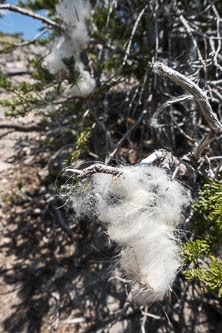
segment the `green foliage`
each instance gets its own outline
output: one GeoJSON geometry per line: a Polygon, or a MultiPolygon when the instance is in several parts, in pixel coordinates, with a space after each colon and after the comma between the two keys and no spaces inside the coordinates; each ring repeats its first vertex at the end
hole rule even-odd
{"type": "Polygon", "coordinates": [[[0,70],[0,88],[2,88],[9,92],[14,91],[15,87],[7,77],[8,76],[4,75],[0,70]]]}
{"type": "Polygon", "coordinates": [[[214,180],[210,179],[208,183],[204,185],[197,202],[194,206],[195,218],[193,222],[193,228],[198,232],[202,234],[211,234],[215,241],[222,240],[222,177],[221,174],[218,178],[214,180]]]}
{"type": "Polygon", "coordinates": [[[39,110],[55,100],[59,94],[63,91],[61,87],[61,83],[55,81],[55,76],[51,74],[45,69],[41,67],[40,60],[36,58],[34,58],[29,61],[30,66],[35,70],[32,75],[36,82],[32,83],[25,81],[15,84],[4,74],[0,71],[0,88],[4,89],[9,93],[11,93],[10,97],[6,99],[0,99],[0,105],[9,108],[5,114],[6,116],[11,117],[24,116],[28,113],[34,110],[39,110]],[[48,92],[45,95],[45,90],[48,92]],[[53,81],[54,83],[52,87],[53,81]],[[51,89],[49,90],[49,86],[51,89]]]}
{"type": "Polygon", "coordinates": [[[2,38],[3,36],[3,38],[8,36],[11,37],[20,38],[21,37],[21,33],[7,33],[0,31],[0,37],[2,38]]]}
{"type": "Polygon", "coordinates": [[[0,105],[9,108],[5,114],[7,116],[12,116],[14,117],[19,116],[23,116],[31,110],[38,107],[43,104],[42,98],[35,93],[40,89],[39,84],[31,84],[25,81],[21,82],[17,85],[13,84],[7,76],[0,72],[0,88],[4,88],[8,92],[13,94],[9,99],[0,99],[0,105]]]}
{"type": "Polygon", "coordinates": [[[68,72],[68,78],[67,78],[69,83],[75,85],[77,83],[79,76],[79,71],[78,73],[75,69],[75,60],[73,55],[72,57],[68,58],[62,58],[63,62],[67,68],[68,72]]]}
{"type": "Polygon", "coordinates": [[[209,183],[205,184],[199,194],[198,199],[194,206],[194,218],[191,227],[195,234],[195,239],[185,243],[182,250],[186,262],[190,264],[188,268],[184,270],[184,275],[189,280],[197,279],[203,286],[205,290],[210,290],[217,291],[220,298],[222,295],[222,261],[216,257],[222,246],[222,176],[219,175],[218,179],[210,179],[209,183]]]}
{"type": "Polygon", "coordinates": [[[191,262],[197,264],[198,258],[202,258],[208,255],[212,249],[213,243],[211,238],[209,237],[207,237],[203,239],[192,240],[186,243],[185,244],[183,247],[183,251],[186,256],[185,258],[187,262],[191,262]]]}
{"type": "Polygon", "coordinates": [[[56,77],[52,74],[46,69],[41,66],[41,61],[36,56],[29,61],[30,66],[34,69],[34,72],[32,74],[33,78],[37,80],[42,82],[43,84],[46,83],[51,83],[55,78],[56,77]]]}
{"type": "Polygon", "coordinates": [[[19,195],[15,193],[10,193],[12,194],[3,195],[2,200],[3,202],[7,202],[13,204],[17,201],[16,200],[20,198],[22,196],[19,196],[19,195]]]}
{"type": "Polygon", "coordinates": [[[37,11],[45,9],[53,11],[55,10],[55,7],[58,2],[58,0],[29,0],[25,1],[19,0],[18,2],[18,6],[23,7],[30,9],[34,11],[37,11]]]}
{"type": "Polygon", "coordinates": [[[87,125],[79,135],[76,142],[76,147],[75,151],[71,154],[71,162],[78,160],[79,157],[81,152],[88,152],[89,150],[88,143],[91,133],[92,127],[88,126],[87,125]]]}
{"type": "Polygon", "coordinates": [[[0,54],[3,54],[11,52],[17,47],[17,44],[15,42],[4,39],[4,35],[3,38],[0,38],[0,44],[1,48],[0,49],[0,54]]]}
{"type": "Polygon", "coordinates": [[[200,281],[205,291],[211,290],[213,291],[217,291],[218,295],[218,297],[222,297],[222,261],[217,258],[211,255],[209,264],[205,264],[200,268],[194,268],[187,270],[184,271],[185,278],[188,280],[192,280],[196,279],[200,281]]]}

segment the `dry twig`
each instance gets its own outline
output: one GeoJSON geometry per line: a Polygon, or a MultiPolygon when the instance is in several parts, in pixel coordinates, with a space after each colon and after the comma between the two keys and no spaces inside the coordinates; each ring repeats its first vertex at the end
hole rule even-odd
{"type": "Polygon", "coordinates": [[[17,123],[18,124],[6,122],[2,122],[1,124],[0,122],[0,129],[12,129],[16,131],[23,132],[38,131],[43,130],[43,128],[45,127],[34,124],[29,124],[25,125],[17,123]]]}
{"type": "Polygon", "coordinates": [[[0,5],[0,10],[8,10],[19,13],[20,14],[28,16],[34,18],[32,19],[37,19],[50,26],[54,28],[55,29],[64,31],[66,29],[61,24],[57,24],[57,23],[45,17],[35,13],[32,11],[18,7],[13,5],[7,4],[2,4],[4,5],[0,5]]]}
{"type": "Polygon", "coordinates": [[[159,124],[157,120],[161,113],[168,107],[174,104],[184,102],[191,101],[193,100],[193,96],[191,95],[185,95],[169,100],[159,107],[154,114],[151,120],[151,125],[154,127],[159,127],[159,124]]]}
{"type": "Polygon", "coordinates": [[[141,11],[138,16],[134,25],[129,39],[128,44],[126,51],[125,57],[124,57],[122,66],[124,66],[125,65],[128,58],[128,56],[130,53],[130,51],[133,39],[137,29],[139,23],[147,8],[148,8],[148,3],[141,11]]]}
{"type": "Polygon", "coordinates": [[[184,90],[188,91],[192,95],[193,95],[196,101],[199,105],[203,116],[207,123],[211,131],[211,133],[204,137],[198,145],[193,152],[193,156],[198,160],[206,146],[214,141],[218,136],[222,134],[222,125],[219,120],[217,116],[213,111],[209,102],[207,96],[199,87],[199,86],[189,79],[185,77],[185,76],[160,62],[156,62],[153,66],[154,71],[158,74],[162,76],[166,77],[170,79],[174,82],[181,86],[184,90]]]}
{"type": "Polygon", "coordinates": [[[110,174],[117,177],[121,175],[122,173],[120,169],[121,168],[117,168],[108,166],[101,164],[94,164],[82,170],[74,169],[69,168],[64,171],[66,171],[73,172],[71,173],[77,174],[77,179],[81,180],[82,179],[89,177],[96,173],[101,173],[110,174]]]}
{"type": "Polygon", "coordinates": [[[199,86],[189,79],[185,77],[185,76],[160,62],[156,62],[153,66],[154,71],[158,74],[162,76],[166,77],[173,81],[179,85],[185,90],[192,94],[199,105],[201,109],[203,116],[207,122],[211,130],[216,134],[222,134],[222,125],[219,120],[217,116],[213,111],[210,104],[209,103],[206,93],[203,92],[199,87],[199,86]]]}

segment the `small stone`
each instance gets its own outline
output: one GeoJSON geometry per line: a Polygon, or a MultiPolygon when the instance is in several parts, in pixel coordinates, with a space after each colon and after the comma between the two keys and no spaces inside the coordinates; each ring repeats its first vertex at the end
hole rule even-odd
{"type": "Polygon", "coordinates": [[[24,161],[24,165],[31,165],[33,162],[34,158],[35,157],[31,156],[24,161]]]}
{"type": "Polygon", "coordinates": [[[24,151],[26,155],[31,155],[31,149],[28,147],[24,147],[23,149],[23,153],[24,151]]]}
{"type": "Polygon", "coordinates": [[[15,157],[11,157],[7,159],[8,163],[13,163],[15,161],[15,157]]]}
{"type": "Polygon", "coordinates": [[[8,170],[11,166],[9,163],[4,162],[0,162],[0,172],[8,170]]]}
{"type": "Polygon", "coordinates": [[[49,173],[48,168],[45,168],[41,170],[38,172],[38,174],[42,180],[46,179],[49,175],[49,173]]]}
{"type": "Polygon", "coordinates": [[[35,215],[40,215],[41,214],[41,210],[39,208],[35,208],[33,212],[35,215]]]}
{"type": "Polygon", "coordinates": [[[45,186],[41,186],[39,190],[39,194],[41,195],[45,193],[46,193],[46,187],[45,186]]]}

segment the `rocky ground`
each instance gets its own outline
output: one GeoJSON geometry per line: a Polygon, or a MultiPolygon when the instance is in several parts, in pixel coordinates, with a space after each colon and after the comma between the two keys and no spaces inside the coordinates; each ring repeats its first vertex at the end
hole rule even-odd
{"type": "MultiPolygon", "coordinates": [[[[115,257],[119,252],[108,241],[103,229],[94,221],[82,221],[78,224],[73,220],[71,211],[58,208],[62,203],[56,193],[56,177],[61,169],[64,161],[73,147],[71,142],[62,147],[51,147],[48,143],[54,132],[48,129],[40,131],[17,131],[7,127],[0,129],[0,237],[0,315],[1,321],[0,332],[21,333],[55,332],[59,333],[78,332],[149,332],[220,333],[222,329],[222,311],[218,300],[210,301],[197,286],[185,283],[181,275],[174,287],[174,292],[161,304],[154,304],[150,308],[141,309],[130,301],[126,301],[127,288],[114,267],[115,257]]],[[[10,55],[6,55],[0,59],[0,69],[13,75],[13,81],[30,80],[27,57],[44,51],[33,45],[17,49],[10,55]]],[[[31,114],[27,117],[9,121],[15,124],[36,124],[39,119],[31,114]]],[[[5,123],[4,109],[0,109],[0,123],[5,123]]],[[[0,98],[5,98],[5,91],[0,90],[0,98]]]]}

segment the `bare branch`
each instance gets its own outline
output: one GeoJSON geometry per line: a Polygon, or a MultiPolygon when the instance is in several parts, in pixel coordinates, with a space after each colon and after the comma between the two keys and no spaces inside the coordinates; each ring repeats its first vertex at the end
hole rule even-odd
{"type": "Polygon", "coordinates": [[[132,30],[129,40],[128,45],[126,51],[125,57],[124,57],[122,66],[124,66],[128,58],[128,56],[130,53],[130,51],[133,39],[137,29],[139,23],[144,13],[148,7],[148,3],[141,11],[138,16],[132,30]]]}
{"type": "Polygon", "coordinates": [[[38,125],[32,124],[22,125],[24,124],[19,124],[3,122],[1,123],[0,124],[0,129],[12,129],[16,131],[24,132],[35,131],[39,131],[43,129],[44,128],[38,125]]]}
{"type": "Polygon", "coordinates": [[[179,85],[185,90],[192,94],[199,105],[201,109],[203,116],[207,122],[211,130],[216,134],[222,134],[222,125],[219,120],[217,116],[213,111],[209,103],[206,93],[203,92],[199,87],[199,86],[189,79],[187,78],[183,75],[175,70],[172,69],[160,62],[156,62],[153,66],[154,71],[158,74],[168,78],[170,79],[179,85]]]}
{"type": "Polygon", "coordinates": [[[197,147],[194,149],[193,154],[197,160],[200,158],[202,153],[206,146],[213,142],[217,137],[218,136],[214,133],[211,133],[209,134],[201,140],[197,147]]]}
{"type": "Polygon", "coordinates": [[[123,136],[119,141],[117,144],[115,149],[113,150],[109,156],[109,160],[115,156],[119,150],[126,138],[130,138],[129,137],[131,134],[138,126],[143,120],[144,116],[147,114],[147,110],[143,110],[140,116],[137,120],[135,124],[132,125],[129,129],[123,136]]]}
{"type": "Polygon", "coordinates": [[[144,316],[153,318],[157,320],[160,320],[162,318],[160,317],[161,316],[155,315],[146,311],[141,311],[141,312],[144,316]]]}
{"type": "Polygon", "coordinates": [[[117,177],[121,175],[122,173],[120,168],[117,168],[108,166],[101,164],[94,164],[82,170],[74,169],[69,168],[64,171],[74,172],[73,173],[77,174],[77,179],[83,179],[89,177],[94,174],[97,173],[101,173],[110,174],[117,177]]]}
{"type": "Polygon", "coordinates": [[[72,237],[72,231],[66,223],[64,218],[60,209],[54,206],[53,201],[52,200],[51,207],[56,216],[57,220],[63,231],[65,231],[67,233],[72,237]]]}
{"type": "Polygon", "coordinates": [[[156,112],[154,114],[151,119],[151,126],[155,128],[155,127],[159,127],[158,118],[161,113],[168,107],[176,103],[187,102],[187,101],[191,101],[193,100],[193,96],[189,95],[184,95],[172,99],[165,102],[164,104],[157,108],[156,112]]]}
{"type": "Polygon", "coordinates": [[[54,28],[55,29],[64,31],[66,29],[61,24],[57,24],[57,23],[45,17],[35,13],[32,11],[25,9],[13,5],[7,4],[3,4],[5,5],[0,5],[0,10],[8,10],[19,13],[20,14],[28,16],[34,18],[32,19],[37,19],[50,26],[54,28]]]}
{"type": "Polygon", "coordinates": [[[188,23],[188,22],[184,17],[183,15],[180,15],[179,18],[181,22],[184,26],[186,30],[192,41],[196,51],[197,51],[198,57],[203,67],[205,74],[206,76],[206,65],[202,56],[196,40],[194,36],[193,37],[193,32],[191,28],[188,23]]]}
{"type": "Polygon", "coordinates": [[[100,121],[99,119],[93,111],[91,111],[92,114],[96,122],[101,128],[104,132],[105,133],[107,142],[112,150],[114,150],[114,145],[110,132],[106,127],[103,121],[100,121]]]}
{"type": "Polygon", "coordinates": [[[46,29],[45,29],[39,33],[35,36],[34,37],[33,39],[29,40],[19,43],[15,44],[15,46],[21,47],[29,45],[33,43],[39,39],[44,33],[45,35],[46,29]]]}
{"type": "MultiPolygon", "coordinates": [[[[155,165],[172,171],[174,169],[178,166],[179,170],[178,170],[180,175],[184,175],[186,172],[186,166],[181,163],[180,162],[177,157],[173,156],[173,154],[163,149],[160,149],[155,151],[150,155],[139,163],[139,165],[147,164],[148,165],[155,165]]],[[[101,173],[110,174],[116,177],[117,177],[121,176],[122,172],[121,168],[117,167],[113,167],[98,163],[81,170],[77,169],[68,168],[64,171],[69,172],[71,172],[77,175],[77,179],[81,180],[82,179],[89,177],[96,173],[101,173]]]]}
{"type": "Polygon", "coordinates": [[[181,176],[186,174],[187,170],[186,166],[182,163],[180,163],[179,159],[176,157],[170,152],[164,149],[157,149],[159,150],[155,150],[152,154],[148,155],[145,159],[141,160],[140,164],[157,165],[155,166],[161,167],[170,171],[175,170],[177,167],[179,175],[181,175],[181,176]]]}
{"type": "Polygon", "coordinates": [[[60,320],[59,322],[59,326],[66,325],[73,325],[83,323],[87,322],[85,321],[87,320],[83,317],[79,317],[77,318],[69,319],[69,318],[64,320],[60,320]]]}

